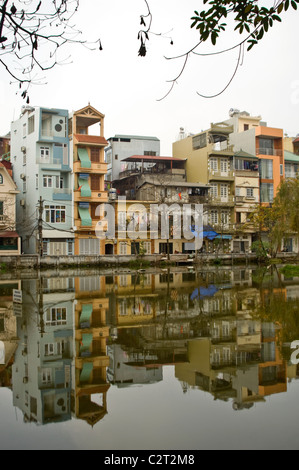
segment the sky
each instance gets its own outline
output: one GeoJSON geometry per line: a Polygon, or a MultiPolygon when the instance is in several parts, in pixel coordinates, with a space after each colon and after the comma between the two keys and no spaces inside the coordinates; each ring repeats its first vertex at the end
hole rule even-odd
{"type": "MultiPolygon", "coordinates": [[[[244,52],[242,63],[228,88],[220,93],[230,80],[236,66],[238,55],[237,49],[225,54],[209,56],[190,56],[186,67],[168,96],[163,97],[168,93],[171,83],[180,73],[184,59],[172,59],[190,49],[198,40],[198,32],[190,27],[193,11],[204,9],[201,0],[188,0],[184,2],[177,0],[148,0],[152,14],[152,26],[145,57],[138,57],[139,43],[137,37],[140,27],[140,15],[147,13],[146,3],[142,0],[81,0],[79,11],[73,20],[82,32],[82,38],[91,41],[101,39],[103,50],[90,50],[74,44],[61,49],[61,60],[70,56],[69,65],[59,65],[42,75],[46,83],[30,87],[30,106],[36,106],[67,109],[71,112],[81,109],[89,104],[105,115],[105,139],[118,134],[126,134],[154,136],[160,138],[161,156],[172,156],[172,143],[178,139],[181,126],[187,133],[197,133],[209,127],[211,123],[228,119],[230,108],[248,111],[253,116],[260,115],[268,126],[283,128],[285,133],[292,137],[299,134],[299,66],[298,55],[299,33],[298,23],[299,11],[290,10],[282,15],[283,23],[277,23],[251,51],[244,52]],[[213,98],[201,98],[198,93],[206,95],[220,94],[213,98]]],[[[25,103],[18,92],[18,87],[10,82],[10,78],[4,69],[0,67],[0,135],[5,135],[10,129],[11,122],[19,117],[21,108],[25,103]]],[[[241,36],[228,32],[216,48],[204,43],[197,51],[203,53],[214,51],[236,44],[241,36]]]]}

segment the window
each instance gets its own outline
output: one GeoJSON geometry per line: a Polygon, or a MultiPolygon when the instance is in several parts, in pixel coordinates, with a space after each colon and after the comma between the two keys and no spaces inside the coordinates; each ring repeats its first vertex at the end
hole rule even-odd
{"type": "Polygon", "coordinates": [[[45,207],[45,221],[49,223],[65,223],[66,211],[65,206],[61,206],[47,205],[45,207]]]}
{"type": "Polygon", "coordinates": [[[26,152],[23,152],[23,165],[26,165],[26,152]]]}
{"type": "Polygon", "coordinates": [[[273,161],[271,160],[265,159],[261,159],[260,162],[260,173],[261,179],[273,179],[273,161]]]}
{"type": "Polygon", "coordinates": [[[126,255],[127,253],[127,246],[126,242],[120,242],[119,245],[119,254],[122,255],[126,255]]]}
{"type": "Polygon", "coordinates": [[[68,240],[67,243],[68,251],[68,255],[73,255],[73,240],[68,240]]]}
{"type": "Polygon", "coordinates": [[[241,188],[240,187],[236,187],[235,190],[235,195],[237,196],[241,196],[241,188]]]}
{"type": "Polygon", "coordinates": [[[249,198],[253,198],[254,196],[253,192],[253,188],[246,188],[246,197],[249,198]]]}
{"type": "Polygon", "coordinates": [[[248,130],[249,128],[249,124],[244,124],[244,131],[248,130]]]}
{"type": "Polygon", "coordinates": [[[41,374],[41,379],[43,384],[50,384],[52,381],[52,372],[51,368],[46,368],[48,369],[42,369],[41,374]]]}
{"type": "Polygon", "coordinates": [[[64,182],[63,177],[57,176],[48,175],[44,175],[43,178],[43,187],[46,188],[52,188],[63,189],[64,185],[64,182]]]}
{"type": "Polygon", "coordinates": [[[3,176],[4,175],[0,174],[0,184],[3,184],[3,176]]]}
{"type": "Polygon", "coordinates": [[[34,119],[34,115],[28,118],[28,134],[30,134],[34,132],[34,123],[35,123],[34,119]]]}
{"type": "Polygon", "coordinates": [[[46,188],[52,188],[52,176],[46,175],[44,175],[43,178],[43,187],[46,188]]]}
{"type": "Polygon", "coordinates": [[[54,355],[54,344],[52,343],[47,343],[49,344],[45,344],[44,352],[45,356],[50,356],[54,355]]]}
{"type": "Polygon", "coordinates": [[[27,123],[23,124],[23,137],[25,137],[26,136],[27,126],[26,124],[27,123]]]}
{"type": "Polygon", "coordinates": [[[266,202],[270,203],[273,202],[273,184],[265,183],[261,183],[260,190],[261,203],[262,202],[266,202]]]}
{"type": "Polygon", "coordinates": [[[218,169],[218,163],[217,158],[212,157],[209,161],[210,161],[210,169],[213,170],[217,171],[218,169]]]}
{"type": "Polygon", "coordinates": [[[59,325],[65,325],[66,323],[66,308],[64,307],[53,307],[49,309],[48,309],[46,313],[46,325],[56,326],[59,325]]]}
{"type": "Polygon", "coordinates": [[[218,195],[218,187],[217,183],[212,183],[211,186],[210,191],[210,195],[214,197],[217,197],[218,195]]]}
{"type": "Polygon", "coordinates": [[[114,156],[115,160],[118,160],[118,154],[115,154],[115,158],[114,156]]]}
{"type": "Polygon", "coordinates": [[[221,159],[221,172],[226,173],[227,173],[228,169],[228,163],[227,159],[221,159]]]}
{"type": "Polygon", "coordinates": [[[266,138],[259,138],[259,152],[260,154],[269,155],[274,155],[274,142],[272,139],[266,138]]]}
{"type": "Polygon", "coordinates": [[[25,193],[27,189],[26,180],[23,180],[23,193],[25,193]]]}
{"type": "Polygon", "coordinates": [[[35,181],[36,183],[36,189],[40,188],[39,187],[39,178],[37,173],[36,175],[35,181]]]}
{"type": "Polygon", "coordinates": [[[154,151],[144,151],[144,155],[147,156],[156,156],[156,152],[154,151]]]}
{"type": "Polygon", "coordinates": [[[96,148],[91,148],[90,153],[91,162],[98,163],[100,162],[100,149],[96,148]]]}
{"type": "Polygon", "coordinates": [[[220,193],[221,197],[222,197],[226,198],[228,195],[228,185],[226,184],[221,184],[220,189],[220,193]]]}
{"type": "Polygon", "coordinates": [[[40,147],[40,158],[45,161],[46,160],[48,160],[50,155],[50,148],[48,147],[40,147]]]}
{"type": "Polygon", "coordinates": [[[229,215],[228,211],[222,211],[221,214],[221,223],[224,224],[228,224],[229,222],[229,215]]]}
{"type": "Polygon", "coordinates": [[[211,210],[210,215],[210,219],[212,224],[217,224],[218,222],[218,214],[217,210],[211,210]]]}

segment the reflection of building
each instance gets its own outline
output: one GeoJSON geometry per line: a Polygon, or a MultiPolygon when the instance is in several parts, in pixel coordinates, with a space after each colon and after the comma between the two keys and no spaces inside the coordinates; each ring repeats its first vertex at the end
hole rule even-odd
{"type": "Polygon", "coordinates": [[[31,280],[22,282],[22,291],[23,295],[22,314],[18,321],[18,335],[20,340],[13,367],[13,395],[14,405],[22,410],[25,420],[45,424],[52,422],[64,421],[71,418],[71,399],[72,381],[71,372],[73,353],[73,309],[74,293],[68,278],[51,278],[46,280],[45,285],[40,281],[31,280]]]}
{"type": "MultiPolygon", "coordinates": [[[[252,311],[260,302],[258,290],[250,289],[240,292],[235,302],[235,315],[232,303],[226,312],[216,307],[201,325],[197,333],[201,338],[188,341],[188,347],[187,351],[188,361],[184,364],[175,364],[176,377],[184,384],[184,389],[189,386],[197,387],[209,392],[219,399],[233,399],[233,409],[240,409],[250,407],[254,402],[264,400],[265,396],[286,391],[286,366],[280,355],[276,341],[276,331],[273,323],[264,323],[252,317],[252,311]]],[[[217,301],[217,294],[207,299],[208,303],[217,301]]],[[[235,299],[230,294],[230,300],[235,299]]]]}
{"type": "Polygon", "coordinates": [[[106,378],[106,368],[109,364],[109,359],[106,349],[106,342],[109,335],[109,328],[106,324],[106,313],[108,309],[108,300],[105,296],[105,277],[96,276],[92,277],[76,278],[76,286],[75,325],[75,357],[73,410],[77,418],[85,420],[91,425],[96,424],[107,412],[107,392],[109,388],[106,378]]]}
{"type": "Polygon", "coordinates": [[[17,320],[13,305],[13,289],[20,289],[20,281],[0,281],[0,387],[3,386],[11,387],[11,372],[10,367],[13,363],[14,359],[14,355],[17,349],[19,341],[17,334],[17,320]]]}
{"type": "Polygon", "coordinates": [[[152,364],[158,360],[157,356],[146,351],[132,351],[124,350],[119,344],[113,344],[107,348],[110,359],[110,363],[107,372],[109,382],[122,387],[134,384],[145,384],[157,382],[162,380],[163,376],[162,365],[156,366],[152,364]]]}

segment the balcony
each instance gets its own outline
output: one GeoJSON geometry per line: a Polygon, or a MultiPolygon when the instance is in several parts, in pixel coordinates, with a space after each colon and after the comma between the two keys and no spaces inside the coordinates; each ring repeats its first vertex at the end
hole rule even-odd
{"type": "Polygon", "coordinates": [[[277,156],[281,157],[282,155],[282,149],[276,149],[261,147],[260,147],[256,149],[257,156],[258,155],[262,155],[277,156]]]}
{"type": "Polygon", "coordinates": [[[228,196],[210,196],[209,199],[209,204],[212,205],[218,205],[222,206],[233,207],[235,202],[234,196],[230,195],[228,196]]]}
{"type": "Polygon", "coordinates": [[[211,170],[210,168],[209,173],[209,180],[232,181],[234,181],[235,176],[235,172],[232,170],[225,171],[217,170],[211,170]]]}
{"type": "Polygon", "coordinates": [[[74,173],[84,172],[85,173],[94,173],[106,175],[107,171],[108,164],[103,162],[90,162],[90,166],[83,166],[84,162],[82,164],[80,160],[74,162],[73,169],[74,169],[74,173]]]}
{"type": "Polygon", "coordinates": [[[89,202],[95,202],[99,203],[99,204],[108,202],[108,196],[106,191],[98,191],[90,190],[90,195],[88,196],[83,196],[81,195],[81,191],[78,189],[74,191],[74,202],[84,202],[82,201],[89,202]]]}
{"type": "Polygon", "coordinates": [[[53,197],[52,195],[53,201],[57,200],[62,201],[71,201],[72,199],[72,195],[73,191],[70,189],[65,189],[67,188],[61,189],[55,188],[53,191],[53,197]]]}

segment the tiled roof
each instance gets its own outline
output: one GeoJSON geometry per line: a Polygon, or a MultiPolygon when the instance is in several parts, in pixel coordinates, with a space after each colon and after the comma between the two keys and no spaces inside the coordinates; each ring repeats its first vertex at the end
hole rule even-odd
{"type": "Polygon", "coordinates": [[[88,143],[101,144],[108,145],[108,144],[107,140],[103,137],[84,134],[75,134],[75,137],[79,144],[80,143],[88,143]]]}

